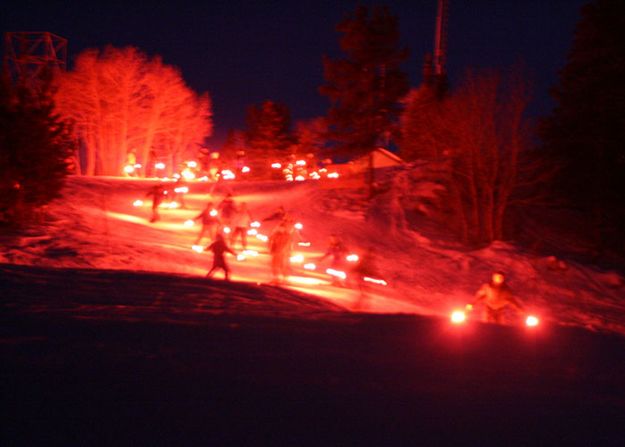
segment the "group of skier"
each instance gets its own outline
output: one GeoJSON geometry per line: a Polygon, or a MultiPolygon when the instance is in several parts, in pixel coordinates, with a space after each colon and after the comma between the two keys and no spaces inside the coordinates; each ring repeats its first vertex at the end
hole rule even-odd
{"type": "MultiPolygon", "coordinates": [[[[211,242],[205,249],[213,253],[213,264],[206,276],[210,277],[218,270],[223,270],[225,279],[229,281],[230,271],[225,255],[229,253],[236,256],[236,252],[232,249],[239,240],[243,250],[247,250],[247,234],[253,220],[245,202],[236,205],[232,193],[228,193],[220,203],[208,202],[205,208],[193,220],[201,222],[202,226],[194,245],[199,245],[204,237],[208,236],[211,242]],[[229,228],[228,241],[224,235],[225,228],[229,228]]],[[[290,260],[294,242],[299,234],[293,218],[286,211],[283,206],[279,206],[275,211],[263,219],[263,222],[277,222],[268,239],[268,250],[271,257],[271,284],[279,284],[285,282],[290,273],[290,260]]],[[[348,269],[346,263],[348,249],[338,234],[331,234],[325,253],[317,260],[322,263],[326,258],[331,258],[330,266],[336,273],[343,272],[344,276],[332,276],[332,284],[338,286],[355,285],[361,292],[361,298],[364,297],[364,278],[378,275],[374,260],[374,250],[370,247],[360,256],[354,267],[348,269]],[[348,272],[350,281],[346,280],[348,272]]],[[[504,321],[508,313],[512,311],[519,313],[523,311],[523,306],[514,297],[505,280],[504,272],[494,272],[489,283],[482,285],[475,294],[473,302],[465,306],[469,312],[478,304],[482,305],[486,321],[500,323],[504,321]]],[[[151,223],[159,219],[158,208],[165,196],[163,186],[159,184],[150,189],[147,195],[153,197],[151,223]]]]}

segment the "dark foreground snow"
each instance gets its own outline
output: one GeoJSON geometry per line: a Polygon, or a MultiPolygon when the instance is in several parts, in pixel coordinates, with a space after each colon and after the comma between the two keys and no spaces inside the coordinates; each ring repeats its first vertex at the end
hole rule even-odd
{"type": "Polygon", "coordinates": [[[413,315],[382,315],[350,313],[324,300],[273,287],[207,281],[197,277],[120,271],[43,268],[2,264],[0,268],[2,307],[0,330],[2,409],[1,445],[291,445],[621,445],[625,435],[625,339],[619,335],[588,331],[578,328],[545,325],[532,333],[523,328],[477,324],[454,328],[444,319],[413,315]]]}

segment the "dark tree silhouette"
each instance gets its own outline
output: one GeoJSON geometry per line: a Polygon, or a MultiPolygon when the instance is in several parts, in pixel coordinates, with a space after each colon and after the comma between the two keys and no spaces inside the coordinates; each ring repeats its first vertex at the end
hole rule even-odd
{"type": "Polygon", "coordinates": [[[67,122],[62,120],[55,114],[50,92],[50,82],[45,82],[35,91],[20,85],[15,86],[4,78],[0,82],[0,221],[18,225],[27,223],[37,209],[58,197],[67,173],[74,146],[67,122]]]}
{"type": "Polygon", "coordinates": [[[365,7],[359,7],[352,16],[349,16],[336,27],[341,34],[340,46],[345,55],[343,59],[334,60],[324,57],[324,75],[326,82],[320,89],[320,93],[328,97],[331,103],[328,115],[329,137],[335,144],[335,150],[340,153],[358,155],[369,152],[378,145],[384,145],[395,132],[397,119],[401,109],[400,100],[408,91],[408,79],[399,66],[407,59],[408,51],[399,47],[399,28],[397,19],[385,7],[374,7],[371,12],[365,7]]]}
{"type": "Polygon", "coordinates": [[[597,0],[582,8],[582,17],[577,25],[572,46],[565,66],[560,73],[559,82],[551,92],[557,104],[551,115],[542,121],[539,131],[546,150],[560,167],[556,183],[556,192],[593,221],[594,241],[600,250],[617,242],[622,252],[624,247],[625,204],[625,3],[621,0],[597,0]]]}
{"type": "Polygon", "coordinates": [[[292,143],[292,138],[290,132],[291,122],[290,111],[286,105],[267,100],[258,106],[254,105],[250,106],[247,111],[246,122],[246,141],[248,149],[248,156],[254,160],[269,160],[275,157],[282,157],[287,155],[287,151],[292,143]]]}

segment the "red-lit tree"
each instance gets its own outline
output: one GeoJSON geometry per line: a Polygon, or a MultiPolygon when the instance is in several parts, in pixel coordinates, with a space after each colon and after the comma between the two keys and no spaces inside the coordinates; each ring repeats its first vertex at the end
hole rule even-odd
{"type": "Polygon", "coordinates": [[[286,105],[273,102],[268,100],[263,102],[260,106],[253,105],[248,108],[246,119],[246,143],[248,150],[248,156],[254,160],[269,160],[275,157],[281,158],[288,155],[288,150],[292,143],[292,137],[290,132],[291,122],[290,111],[286,105]]]}
{"type": "Polygon", "coordinates": [[[210,101],[207,94],[200,98],[186,86],[178,70],[163,64],[159,57],[149,60],[143,53],[132,47],[120,49],[108,47],[103,51],[89,49],[78,56],[74,70],[60,75],[57,80],[58,90],[55,99],[58,111],[75,123],[76,134],[85,147],[82,163],[86,168],[86,174],[120,175],[129,152],[135,152],[138,160],[145,168],[153,155],[169,159],[168,167],[172,168],[177,156],[189,148],[201,144],[212,130],[210,101]]]}
{"type": "Polygon", "coordinates": [[[322,152],[325,147],[327,140],[327,120],[323,117],[306,120],[297,121],[295,125],[294,138],[295,141],[294,148],[298,155],[305,156],[309,154],[318,155],[322,152]]]}
{"type": "Polygon", "coordinates": [[[523,115],[529,100],[527,84],[515,75],[506,78],[494,71],[485,71],[478,73],[468,72],[459,88],[440,101],[433,99],[426,89],[412,90],[406,101],[406,109],[402,118],[402,154],[408,159],[425,158],[433,165],[437,182],[445,186],[447,192],[438,207],[445,212],[462,240],[469,244],[482,244],[502,239],[504,217],[517,181],[520,153],[527,143],[527,128],[523,115]]]}

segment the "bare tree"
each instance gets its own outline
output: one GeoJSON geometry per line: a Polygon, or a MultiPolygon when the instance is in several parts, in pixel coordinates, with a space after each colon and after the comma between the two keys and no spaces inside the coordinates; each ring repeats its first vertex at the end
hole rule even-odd
{"type": "Polygon", "coordinates": [[[55,100],[58,112],[75,123],[75,132],[86,148],[84,154],[87,174],[120,175],[129,151],[137,152],[138,160],[146,168],[151,152],[170,158],[170,170],[178,154],[200,143],[212,132],[210,99],[207,94],[199,97],[186,86],[178,70],[165,64],[157,57],[150,60],[136,48],[129,47],[121,49],[108,47],[103,51],[87,50],[78,56],[74,70],[60,75],[57,80],[58,86],[55,100]]]}
{"type": "Polygon", "coordinates": [[[519,155],[528,140],[523,115],[529,99],[527,85],[517,76],[503,77],[500,73],[493,71],[474,72],[468,71],[459,89],[440,101],[435,101],[424,90],[411,92],[406,101],[407,106],[402,121],[403,138],[402,149],[404,156],[411,158],[425,158],[445,166],[440,181],[446,185],[447,193],[445,199],[453,217],[456,230],[463,241],[472,244],[488,243],[502,238],[505,212],[516,184],[519,165],[519,155]]]}

